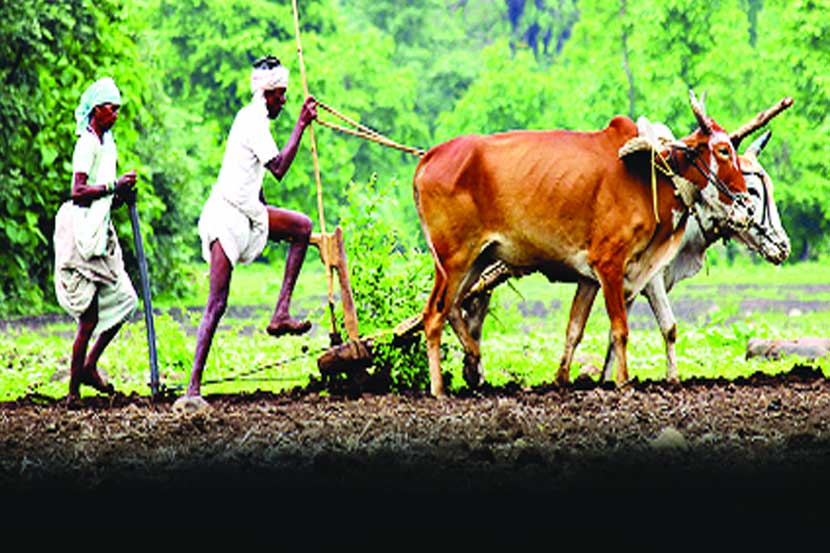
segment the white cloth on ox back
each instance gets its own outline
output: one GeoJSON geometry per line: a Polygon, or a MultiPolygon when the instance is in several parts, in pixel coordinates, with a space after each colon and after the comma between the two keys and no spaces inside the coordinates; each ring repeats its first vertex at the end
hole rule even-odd
{"type": "Polygon", "coordinates": [[[198,229],[201,240],[203,258],[209,263],[211,258],[210,246],[218,239],[232,265],[251,263],[260,255],[265,246],[268,236],[268,214],[265,205],[259,200],[266,163],[277,156],[279,152],[271,134],[265,105],[253,101],[239,111],[230,130],[219,176],[203,208],[198,225],[198,229]]]}
{"type": "Polygon", "coordinates": [[[631,139],[622,146],[618,153],[619,157],[623,158],[633,153],[637,152],[654,150],[659,151],[663,149],[668,145],[676,141],[675,137],[669,128],[664,124],[657,122],[650,122],[646,117],[642,116],[637,119],[638,136],[631,139]]]}
{"type": "MultiPolygon", "coordinates": [[[[650,122],[646,117],[642,116],[637,119],[638,135],[625,143],[618,151],[618,155],[621,159],[638,152],[646,152],[657,153],[674,143],[680,144],[666,125],[658,122],[650,122]]],[[[676,193],[688,208],[694,205],[697,192],[695,185],[683,177],[673,172],[667,164],[657,165],[652,161],[652,165],[671,178],[676,193]]],[[[655,216],[657,216],[655,205],[655,216]]]]}
{"type": "MultiPolygon", "coordinates": [[[[77,320],[89,307],[96,293],[98,294],[98,323],[93,333],[97,335],[128,319],[137,306],[137,295],[124,268],[122,253],[110,215],[113,197],[109,195],[93,201],[89,207],[76,206],[71,200],[62,204],[56,216],[53,241],[55,250],[55,291],[59,304],[77,320]]],[[[110,133],[105,133],[102,144],[93,132],[89,131],[81,134],[76,143],[73,159],[73,173],[85,173],[89,184],[105,184],[115,180],[117,152],[110,133]]]]}

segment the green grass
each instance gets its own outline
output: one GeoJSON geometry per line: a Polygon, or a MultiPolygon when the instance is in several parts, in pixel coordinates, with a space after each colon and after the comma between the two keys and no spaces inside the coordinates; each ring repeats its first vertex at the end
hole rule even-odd
{"type": "MultiPolygon", "coordinates": [[[[747,376],[757,371],[773,374],[790,369],[799,359],[760,361],[743,358],[748,338],[795,338],[805,336],[822,336],[830,326],[830,312],[806,312],[799,315],[775,312],[739,313],[740,300],[751,297],[786,298],[794,286],[830,284],[830,268],[822,262],[779,267],[745,262],[734,267],[712,266],[677,286],[669,298],[717,298],[721,307],[694,323],[679,321],[677,350],[681,378],[747,376]],[[723,285],[758,285],[750,288],[728,288],[729,298],[723,298],[723,285]]],[[[282,279],[282,263],[239,266],[232,277],[230,306],[261,306],[251,319],[236,319],[226,315],[215,338],[204,374],[205,394],[252,392],[258,389],[276,391],[307,384],[309,377],[318,375],[315,359],[328,345],[327,285],[317,253],[311,250],[296,289],[292,309],[309,317],[317,325],[310,336],[273,339],[264,332],[282,279]]],[[[533,275],[496,289],[481,341],[486,379],[495,386],[513,382],[529,386],[552,381],[562,350],[567,314],[575,287],[570,284],[550,284],[541,276],[533,275]],[[521,301],[549,305],[560,302],[563,309],[549,310],[546,317],[525,317],[518,308],[521,301]]],[[[0,401],[13,400],[31,392],[59,398],[66,394],[69,358],[76,326],[62,322],[33,330],[15,324],[0,333],[0,401]]],[[[154,318],[162,383],[174,391],[185,385],[189,375],[195,343],[195,333],[207,295],[207,264],[194,265],[195,288],[191,297],[158,297],[153,305],[165,313],[154,318]],[[166,312],[170,307],[199,307],[183,325],[166,312]]],[[[148,354],[143,316],[125,325],[102,357],[101,366],[121,393],[149,394],[148,354]]],[[[641,379],[662,379],[665,374],[664,344],[658,329],[631,329],[629,344],[629,373],[641,379]]],[[[599,294],[571,369],[573,378],[588,365],[603,366],[609,323],[599,294]]],[[[443,368],[451,372],[454,389],[462,385],[461,369],[462,353],[450,328],[443,335],[449,349],[443,368]]],[[[806,299],[828,300],[824,292],[818,292],[806,299]]],[[[827,360],[811,363],[828,373],[827,360]]]]}
{"type": "MultiPolygon", "coordinates": [[[[744,358],[748,338],[775,339],[792,339],[809,336],[823,337],[830,326],[830,312],[805,312],[800,314],[779,312],[739,312],[740,300],[753,298],[817,300],[826,301],[824,293],[814,293],[808,297],[794,292],[793,286],[830,285],[830,268],[824,263],[808,263],[779,267],[745,262],[732,267],[724,266],[709,267],[694,277],[678,284],[669,296],[672,301],[681,298],[717,299],[718,309],[703,314],[696,322],[678,320],[677,355],[681,378],[735,378],[759,371],[770,374],[790,370],[794,363],[806,361],[798,358],[784,358],[777,361],[744,358]]],[[[488,381],[496,385],[511,382],[530,385],[553,381],[563,348],[569,308],[575,289],[574,284],[550,283],[538,274],[514,282],[515,290],[503,285],[493,295],[495,310],[485,324],[482,341],[482,361],[488,381]],[[548,306],[557,300],[563,309],[551,310],[546,318],[524,317],[518,307],[520,301],[533,301],[548,306]]],[[[666,362],[664,342],[655,323],[649,328],[631,328],[628,349],[629,375],[641,379],[661,379],[665,378],[666,362]]],[[[609,323],[600,292],[595,302],[571,368],[571,375],[574,379],[588,364],[602,369],[608,341],[609,323]]],[[[460,378],[463,353],[455,350],[447,365],[460,378]]],[[[827,374],[830,367],[828,359],[811,362],[827,374]]],[[[445,332],[446,339],[453,341],[452,332],[445,332]]],[[[651,312],[643,320],[653,323],[651,312]]]]}

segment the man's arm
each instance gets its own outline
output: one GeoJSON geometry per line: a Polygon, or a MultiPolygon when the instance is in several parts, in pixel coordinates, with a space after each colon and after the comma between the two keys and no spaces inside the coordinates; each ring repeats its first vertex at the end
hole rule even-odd
{"type": "MultiPolygon", "coordinates": [[[[296,154],[303,133],[305,129],[317,116],[316,109],[316,102],[313,97],[308,97],[303,105],[296,124],[287,142],[281,151],[272,159],[265,164],[265,165],[278,180],[281,180],[289,168],[296,154]]],[[[260,190],[260,199],[264,202],[264,194],[260,190]]]]}
{"type": "Polygon", "coordinates": [[[88,185],[88,174],[81,172],[74,173],[73,183],[71,197],[75,204],[83,206],[89,206],[92,201],[99,198],[115,192],[122,194],[134,186],[136,179],[136,175],[135,171],[131,171],[121,176],[113,184],[95,185],[88,185]]]}

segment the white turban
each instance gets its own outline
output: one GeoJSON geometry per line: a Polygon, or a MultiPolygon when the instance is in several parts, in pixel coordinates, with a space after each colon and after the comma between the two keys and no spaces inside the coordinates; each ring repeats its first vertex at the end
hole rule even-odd
{"type": "Polygon", "coordinates": [[[256,95],[260,91],[271,90],[279,87],[288,88],[288,82],[289,72],[287,68],[281,65],[271,68],[253,68],[251,76],[251,92],[256,95]]]}
{"type": "Polygon", "coordinates": [[[95,106],[109,103],[120,105],[122,102],[121,94],[112,78],[105,77],[98,80],[88,87],[82,95],[78,106],[75,111],[76,125],[76,134],[82,134],[89,123],[89,118],[91,113],[95,106]]]}

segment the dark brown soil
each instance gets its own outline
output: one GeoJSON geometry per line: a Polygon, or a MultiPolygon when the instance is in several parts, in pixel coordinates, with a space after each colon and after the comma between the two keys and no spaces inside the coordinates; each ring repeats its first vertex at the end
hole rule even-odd
{"type": "Polygon", "coordinates": [[[317,545],[326,537],[374,535],[377,529],[401,528],[419,535],[434,527],[489,536],[505,530],[514,544],[535,532],[569,532],[576,528],[609,530],[647,540],[660,533],[674,540],[732,528],[758,536],[774,528],[824,529],[830,490],[830,382],[813,368],[796,365],[789,374],[774,377],[759,375],[736,381],[689,381],[674,387],[661,383],[636,383],[622,390],[607,390],[578,382],[569,388],[487,389],[476,395],[438,400],[417,393],[338,397],[307,389],[277,395],[263,392],[237,396],[207,396],[211,410],[193,414],[176,413],[169,398],[86,396],[84,408],[70,411],[55,401],[31,396],[0,406],[0,518],[7,526],[65,526],[91,522],[112,527],[161,528],[254,526],[302,536],[317,545]]]}

